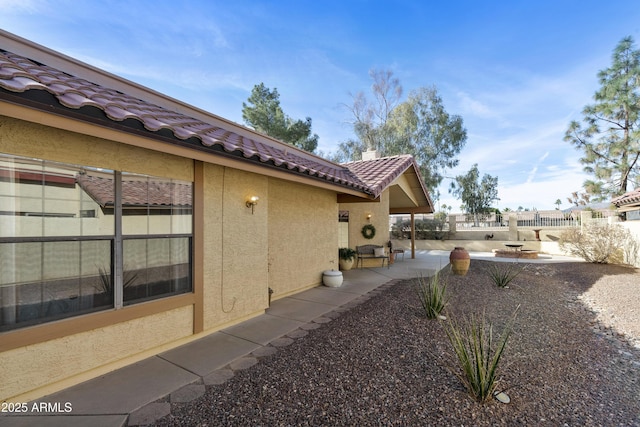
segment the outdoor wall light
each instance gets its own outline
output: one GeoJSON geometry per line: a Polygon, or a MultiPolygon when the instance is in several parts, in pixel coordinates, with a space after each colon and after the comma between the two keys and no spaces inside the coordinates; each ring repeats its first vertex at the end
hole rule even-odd
{"type": "Polygon", "coordinates": [[[370,222],[372,217],[372,214],[370,213],[366,215],[366,218],[368,222],[370,222]]]}
{"type": "Polygon", "coordinates": [[[255,196],[251,196],[246,202],[246,206],[247,208],[251,208],[252,214],[254,213],[254,209],[255,207],[258,203],[259,199],[259,197],[255,196]]]}

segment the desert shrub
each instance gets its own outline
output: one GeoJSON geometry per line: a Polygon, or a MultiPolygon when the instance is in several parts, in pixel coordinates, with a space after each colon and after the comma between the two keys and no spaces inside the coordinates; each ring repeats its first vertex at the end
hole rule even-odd
{"type": "Polygon", "coordinates": [[[511,332],[512,322],[507,325],[499,338],[494,338],[493,325],[485,317],[484,313],[480,316],[473,315],[458,322],[449,315],[447,321],[441,322],[455,354],[458,368],[453,370],[454,374],[458,377],[472,396],[480,402],[484,402],[495,393],[499,380],[499,364],[511,332]]]}
{"type": "Polygon", "coordinates": [[[560,235],[559,245],[561,249],[571,254],[585,259],[585,261],[595,263],[602,263],[621,262],[619,254],[622,249],[622,245],[628,238],[629,232],[623,227],[619,225],[603,224],[593,221],[585,223],[582,227],[577,227],[566,230],[560,235]]]}
{"type": "MultiPolygon", "coordinates": [[[[414,221],[415,229],[415,237],[419,240],[443,240],[447,234],[445,230],[446,222],[446,215],[444,218],[440,215],[432,219],[419,219],[414,221]]],[[[390,237],[397,239],[409,239],[411,235],[411,221],[402,221],[392,225],[390,233],[390,237]]]]}
{"type": "Polygon", "coordinates": [[[422,277],[415,278],[416,287],[416,291],[422,307],[427,318],[433,319],[438,317],[443,310],[447,303],[446,288],[446,283],[441,277],[437,271],[432,277],[426,279],[422,277]]]}
{"type": "Polygon", "coordinates": [[[514,279],[527,267],[526,265],[522,266],[516,263],[506,262],[494,262],[487,267],[487,271],[493,282],[499,287],[503,288],[508,286],[510,282],[514,279]]]}
{"type": "Polygon", "coordinates": [[[638,266],[640,259],[639,260],[640,252],[640,237],[635,237],[629,232],[626,237],[625,241],[623,243],[624,258],[628,264],[638,266]]]}

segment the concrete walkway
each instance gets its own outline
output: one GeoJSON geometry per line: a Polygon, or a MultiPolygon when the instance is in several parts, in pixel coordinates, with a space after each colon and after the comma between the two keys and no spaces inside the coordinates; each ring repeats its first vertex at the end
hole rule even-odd
{"type": "MultiPolygon", "coordinates": [[[[187,344],[27,404],[29,413],[19,416],[0,416],[0,425],[9,427],[22,426],[92,426],[101,427],[146,425],[170,413],[170,402],[188,402],[204,394],[206,385],[220,384],[234,375],[234,371],[245,369],[259,362],[259,358],[273,353],[335,317],[335,313],[346,310],[364,301],[392,284],[393,280],[429,276],[448,265],[449,251],[419,251],[415,260],[407,253],[388,268],[375,268],[353,269],[344,273],[344,284],[338,288],[320,286],[274,301],[266,313],[187,344]],[[31,410],[41,402],[50,406],[58,404],[56,415],[38,413],[31,410]],[[65,414],[65,404],[70,404],[71,410],[65,414]]],[[[491,253],[471,253],[472,258],[511,261],[515,260],[494,258],[491,253]]],[[[575,260],[571,258],[553,256],[553,258],[526,261],[544,262],[575,260]]]]}

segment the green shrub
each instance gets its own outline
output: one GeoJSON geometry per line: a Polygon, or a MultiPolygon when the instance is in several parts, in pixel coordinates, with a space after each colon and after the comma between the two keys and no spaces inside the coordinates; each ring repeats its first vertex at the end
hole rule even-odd
{"type": "Polygon", "coordinates": [[[489,275],[495,284],[499,287],[504,288],[508,286],[510,282],[522,272],[528,266],[520,266],[519,264],[515,263],[508,262],[504,263],[500,262],[496,262],[491,264],[487,267],[487,271],[489,275]]]}
{"type": "Polygon", "coordinates": [[[511,332],[512,323],[508,324],[502,332],[501,336],[498,340],[494,339],[493,326],[490,322],[486,322],[484,313],[479,317],[474,315],[459,322],[448,316],[449,320],[441,323],[453,348],[459,367],[453,371],[470,393],[478,402],[484,402],[495,393],[499,380],[499,364],[511,332]]]}
{"type": "Polygon", "coordinates": [[[416,291],[422,307],[427,318],[432,319],[437,318],[443,310],[447,303],[446,289],[447,285],[442,279],[437,271],[432,277],[426,279],[422,277],[416,278],[416,291]]]}
{"type": "Polygon", "coordinates": [[[351,248],[346,247],[342,248],[339,248],[339,259],[347,261],[353,260],[356,256],[356,251],[351,248]]]}
{"type": "Polygon", "coordinates": [[[582,257],[585,261],[595,263],[602,263],[621,262],[618,255],[616,260],[616,254],[619,254],[622,249],[622,244],[628,239],[629,231],[620,225],[602,224],[595,221],[588,221],[580,227],[572,228],[564,231],[560,236],[559,244],[561,249],[575,256],[582,257]]]}

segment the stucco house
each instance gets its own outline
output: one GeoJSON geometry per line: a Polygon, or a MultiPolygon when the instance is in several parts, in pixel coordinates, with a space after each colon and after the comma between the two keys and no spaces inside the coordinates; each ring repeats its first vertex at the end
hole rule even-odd
{"type": "Polygon", "coordinates": [[[383,245],[388,241],[388,213],[430,213],[434,209],[412,156],[377,158],[339,165],[6,32],[0,31],[0,385],[0,401],[32,399],[124,366],[263,313],[271,298],[276,299],[319,285],[324,270],[338,268],[338,247],[371,243],[383,245]],[[359,231],[370,222],[378,231],[373,239],[367,241],[359,231]]]}
{"type": "Polygon", "coordinates": [[[626,220],[634,221],[635,220],[640,220],[640,188],[637,188],[613,199],[611,202],[616,208],[620,213],[624,213],[626,220]]]}

